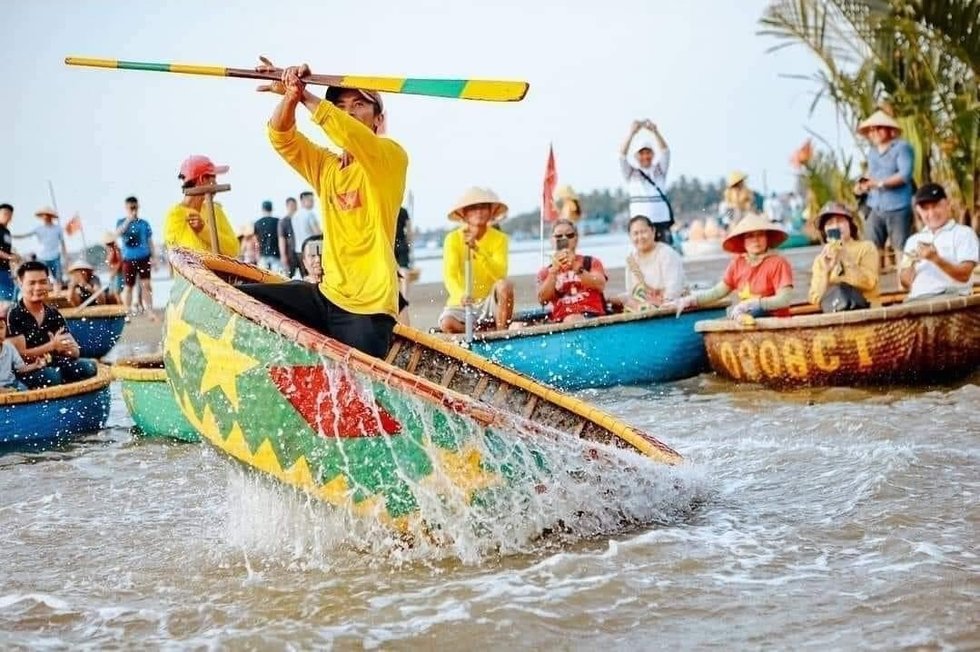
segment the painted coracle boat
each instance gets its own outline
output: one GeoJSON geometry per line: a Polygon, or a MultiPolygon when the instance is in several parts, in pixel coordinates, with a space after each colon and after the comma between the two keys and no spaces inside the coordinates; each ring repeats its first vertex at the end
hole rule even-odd
{"type": "Polygon", "coordinates": [[[696,321],[723,315],[724,309],[708,308],[685,313],[678,317],[672,309],[659,309],[635,313],[614,314],[570,324],[542,324],[511,331],[478,332],[470,345],[470,349],[500,365],[514,369],[538,381],[563,390],[573,390],[621,385],[666,382],[694,376],[709,369],[702,336],[693,329],[696,321]]]}
{"type": "Polygon", "coordinates": [[[369,518],[402,531],[413,523],[427,524],[431,513],[452,504],[479,505],[493,513],[515,512],[515,495],[532,500],[559,475],[568,475],[569,461],[550,458],[553,441],[574,443],[576,469],[600,471],[605,460],[622,456],[615,449],[626,449],[657,462],[676,465],[682,457],[653,437],[576,399],[562,395],[446,341],[400,326],[387,361],[367,356],[286,317],[234,288],[236,282],[284,282],[281,278],[233,259],[176,248],[169,255],[176,275],[165,320],[164,352],[166,369],[182,413],[208,443],[249,467],[300,489],[358,519],[369,518]]]}
{"type": "Polygon", "coordinates": [[[78,434],[96,432],[105,426],[109,414],[111,374],[108,367],[99,364],[97,376],[77,382],[46,388],[0,394],[0,445],[14,445],[67,440],[78,434]]]}
{"type": "Polygon", "coordinates": [[[106,355],[119,340],[126,322],[127,311],[124,305],[94,305],[81,308],[62,308],[61,312],[67,323],[68,329],[78,343],[81,350],[81,357],[99,359],[106,355]]]}
{"type": "Polygon", "coordinates": [[[726,319],[699,322],[695,327],[703,334],[710,364],[718,374],[736,381],[759,383],[777,389],[810,386],[838,386],[884,384],[930,385],[954,380],[976,370],[980,363],[980,289],[975,286],[973,296],[948,296],[905,304],[900,302],[901,294],[886,298],[882,307],[829,314],[799,314],[783,318],[761,318],[745,325],[726,319]]]}
{"type": "Polygon", "coordinates": [[[120,382],[122,396],[139,434],[149,437],[165,437],[188,442],[199,442],[200,438],[196,430],[186,419],[178,406],[166,374],[164,366],[163,353],[118,359],[111,367],[113,377],[120,382]]]}

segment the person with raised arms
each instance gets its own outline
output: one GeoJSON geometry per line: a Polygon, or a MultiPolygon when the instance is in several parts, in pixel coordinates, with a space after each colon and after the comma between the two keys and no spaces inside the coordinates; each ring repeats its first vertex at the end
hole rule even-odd
{"type": "MultiPolygon", "coordinates": [[[[379,358],[388,352],[398,310],[398,284],[394,245],[396,220],[405,188],[408,160],[405,150],[395,141],[382,136],[385,119],[383,103],[379,93],[351,88],[329,87],[323,100],[308,91],[302,79],[311,72],[306,64],[285,68],[279,81],[260,86],[257,90],[283,95],[268,123],[268,135],[273,148],[316,192],[321,207],[323,277],[318,287],[303,283],[245,284],[239,289],[280,312],[347,345],[379,358]],[[314,121],[342,151],[339,155],[312,142],[297,130],[295,113],[300,104],[309,110],[314,121]]],[[[267,59],[261,58],[260,72],[276,69],[267,59]]]]}

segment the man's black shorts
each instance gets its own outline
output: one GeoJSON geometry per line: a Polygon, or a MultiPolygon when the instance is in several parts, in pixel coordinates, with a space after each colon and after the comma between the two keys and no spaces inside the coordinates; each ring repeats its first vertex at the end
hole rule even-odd
{"type": "Polygon", "coordinates": [[[347,345],[379,358],[384,358],[390,346],[395,319],[388,314],[358,314],[349,312],[332,303],[320,292],[318,287],[304,281],[292,281],[285,283],[253,283],[236,286],[242,291],[287,316],[347,345]]]}

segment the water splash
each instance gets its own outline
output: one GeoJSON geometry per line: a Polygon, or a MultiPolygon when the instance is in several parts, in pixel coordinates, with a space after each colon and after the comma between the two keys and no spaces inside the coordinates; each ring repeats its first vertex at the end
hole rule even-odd
{"type": "Polygon", "coordinates": [[[403,472],[399,479],[410,484],[419,509],[405,530],[393,530],[380,513],[356,514],[349,508],[333,506],[237,466],[228,473],[226,541],[249,554],[254,551],[267,560],[296,570],[340,563],[360,564],[358,557],[398,564],[454,559],[474,565],[494,556],[534,552],[546,547],[608,536],[649,525],[668,526],[686,521],[713,493],[700,470],[691,467],[669,468],[627,451],[600,446],[557,433],[549,435],[508,432],[506,447],[496,447],[486,441],[479,451],[487,466],[502,466],[519,459],[545,458],[549,465],[524,464],[510,472],[523,475],[515,482],[500,484],[474,501],[454,483],[455,469],[446,468],[429,436],[423,440],[434,463],[433,474],[419,483],[403,472]]]}

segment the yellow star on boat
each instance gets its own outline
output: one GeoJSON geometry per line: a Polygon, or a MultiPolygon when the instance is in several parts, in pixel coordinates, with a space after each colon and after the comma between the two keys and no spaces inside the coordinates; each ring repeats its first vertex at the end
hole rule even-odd
{"type": "Polygon", "coordinates": [[[238,376],[257,366],[257,360],[241,352],[234,347],[235,324],[237,318],[233,316],[227,323],[220,337],[216,339],[201,331],[197,332],[205,363],[200,389],[202,395],[212,388],[219,386],[236,411],[239,406],[239,398],[236,384],[238,376]]]}
{"type": "Polygon", "coordinates": [[[174,364],[173,365],[179,376],[183,375],[181,355],[181,346],[184,340],[194,332],[194,328],[183,319],[183,313],[185,305],[190,293],[191,288],[189,285],[176,303],[170,302],[166,309],[165,325],[166,329],[164,345],[165,355],[169,354],[174,364]]]}

